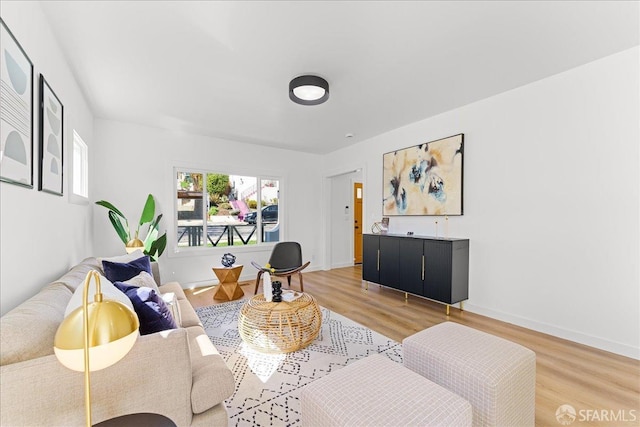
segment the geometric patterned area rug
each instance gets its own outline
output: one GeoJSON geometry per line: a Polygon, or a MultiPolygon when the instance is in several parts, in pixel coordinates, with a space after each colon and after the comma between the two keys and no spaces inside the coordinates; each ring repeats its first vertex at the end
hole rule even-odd
{"type": "Polygon", "coordinates": [[[311,344],[302,350],[286,354],[265,354],[249,349],[239,335],[237,324],[239,310],[245,301],[239,300],[195,309],[209,337],[232,371],[236,382],[236,392],[225,402],[229,418],[229,426],[301,426],[299,397],[301,388],[307,384],[370,354],[380,353],[402,364],[401,344],[325,308],[321,307],[323,319],[319,337],[311,344]]]}

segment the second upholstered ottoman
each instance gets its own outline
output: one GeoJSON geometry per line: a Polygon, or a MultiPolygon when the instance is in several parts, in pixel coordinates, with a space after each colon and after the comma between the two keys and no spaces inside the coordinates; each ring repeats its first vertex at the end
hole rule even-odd
{"type": "Polygon", "coordinates": [[[533,426],[535,422],[535,390],[536,372],[534,352],[516,343],[452,322],[444,322],[403,339],[403,360],[404,366],[468,400],[473,407],[473,426],[533,426]]]}

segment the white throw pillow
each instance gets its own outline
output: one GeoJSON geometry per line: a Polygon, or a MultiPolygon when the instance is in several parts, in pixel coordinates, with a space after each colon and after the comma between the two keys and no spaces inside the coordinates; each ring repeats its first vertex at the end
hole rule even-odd
{"type": "MultiPolygon", "coordinates": [[[[108,279],[101,275],[100,278],[101,291],[103,295],[103,300],[115,300],[122,303],[134,311],[133,305],[128,297],[111,283],[108,279]]],[[[74,310],[82,305],[84,282],[75,290],[66,308],[65,317],[69,315],[74,310]]],[[[96,285],[96,281],[92,279],[89,286],[88,295],[88,302],[90,303],[94,301],[96,285]]]]}
{"type": "Polygon", "coordinates": [[[145,271],[141,271],[138,275],[126,281],[120,283],[127,285],[139,287],[146,287],[154,289],[159,296],[161,294],[157,285],[155,281],[151,275],[145,271]]]}

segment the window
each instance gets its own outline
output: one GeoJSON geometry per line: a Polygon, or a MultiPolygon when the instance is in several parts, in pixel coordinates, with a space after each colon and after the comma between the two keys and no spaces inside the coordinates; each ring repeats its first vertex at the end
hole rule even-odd
{"type": "Polygon", "coordinates": [[[73,136],[73,177],[72,190],[73,194],[84,198],[88,198],[88,148],[86,144],[77,133],[74,129],[73,136]]]}
{"type": "Polygon", "coordinates": [[[211,247],[244,246],[279,241],[281,217],[279,210],[280,190],[280,180],[271,178],[228,174],[193,170],[175,169],[176,217],[176,236],[177,250],[186,247],[211,247]]]}

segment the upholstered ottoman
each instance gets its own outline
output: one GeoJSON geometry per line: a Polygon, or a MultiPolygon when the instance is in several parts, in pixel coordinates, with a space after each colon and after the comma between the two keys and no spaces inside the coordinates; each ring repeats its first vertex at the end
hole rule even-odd
{"type": "Polygon", "coordinates": [[[453,322],[444,322],[403,339],[403,358],[404,366],[432,381],[454,392],[469,401],[473,407],[473,426],[533,426],[535,421],[535,353],[527,348],[509,341],[453,322]]]}
{"type": "Polygon", "coordinates": [[[322,426],[460,426],[471,426],[472,410],[469,402],[382,355],[375,354],[357,361],[303,387],[301,391],[301,419],[303,427],[322,426]]]}

